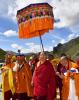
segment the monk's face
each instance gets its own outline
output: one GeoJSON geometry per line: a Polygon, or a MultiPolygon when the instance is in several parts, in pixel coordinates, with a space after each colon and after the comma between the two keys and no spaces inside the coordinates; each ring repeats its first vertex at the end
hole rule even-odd
{"type": "Polygon", "coordinates": [[[11,58],[6,58],[5,61],[6,65],[7,64],[11,63],[11,58]]]}
{"type": "Polygon", "coordinates": [[[12,59],[13,55],[11,54],[9,54],[5,56],[5,63],[8,64],[12,62],[12,59]]]}
{"type": "Polygon", "coordinates": [[[63,58],[60,62],[63,66],[67,67],[68,65],[68,60],[64,58],[64,60],[63,58]]]}
{"type": "Polygon", "coordinates": [[[41,53],[40,53],[39,57],[39,61],[43,61],[46,60],[46,56],[43,52],[41,53]]]}
{"type": "Polygon", "coordinates": [[[24,62],[25,57],[23,56],[17,56],[17,58],[16,58],[18,63],[21,64],[22,64],[23,60],[24,62]]]}

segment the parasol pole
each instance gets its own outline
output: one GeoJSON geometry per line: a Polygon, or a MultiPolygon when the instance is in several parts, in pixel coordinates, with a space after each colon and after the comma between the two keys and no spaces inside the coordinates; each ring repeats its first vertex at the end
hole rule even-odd
{"type": "Polygon", "coordinates": [[[39,34],[41,44],[42,50],[44,53],[44,48],[41,35],[40,36],[40,31],[39,34]]]}

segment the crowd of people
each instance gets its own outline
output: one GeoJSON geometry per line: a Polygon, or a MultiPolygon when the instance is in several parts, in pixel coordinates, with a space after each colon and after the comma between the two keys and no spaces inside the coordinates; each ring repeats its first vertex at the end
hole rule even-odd
{"type": "Polygon", "coordinates": [[[76,61],[73,61],[70,56],[67,55],[63,53],[60,58],[54,56],[50,54],[48,56],[45,52],[41,52],[41,53],[35,56],[31,57],[30,57],[29,61],[27,61],[25,55],[20,53],[17,56],[16,54],[16,59],[13,59],[13,57],[14,55],[10,53],[7,54],[5,58],[5,62],[3,66],[1,68],[2,82],[1,86],[2,90],[2,94],[3,100],[57,100],[57,94],[56,92],[58,88],[59,90],[60,100],[79,100],[79,53],[76,57],[76,61]]]}

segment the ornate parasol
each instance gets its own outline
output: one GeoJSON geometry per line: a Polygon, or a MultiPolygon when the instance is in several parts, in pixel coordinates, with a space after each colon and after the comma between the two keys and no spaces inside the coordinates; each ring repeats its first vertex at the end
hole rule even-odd
{"type": "Polygon", "coordinates": [[[54,28],[54,20],[53,11],[53,7],[51,6],[47,3],[38,3],[36,4],[31,4],[28,6],[22,9],[17,11],[17,18],[19,30],[19,38],[23,38],[21,39],[26,38],[30,38],[38,36],[40,37],[41,47],[42,45],[42,50],[44,51],[42,40],[41,35],[42,35],[49,31],[49,30],[54,28]]]}

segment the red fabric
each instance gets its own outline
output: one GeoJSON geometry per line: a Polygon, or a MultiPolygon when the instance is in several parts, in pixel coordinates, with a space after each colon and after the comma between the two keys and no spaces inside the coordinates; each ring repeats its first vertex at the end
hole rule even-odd
{"type": "Polygon", "coordinates": [[[10,100],[12,98],[12,94],[10,90],[5,92],[4,93],[4,100],[10,100]]]}
{"type": "Polygon", "coordinates": [[[15,93],[12,100],[30,100],[30,97],[27,96],[27,93],[15,93]]]}
{"type": "Polygon", "coordinates": [[[56,78],[54,70],[52,64],[48,61],[47,61],[41,65],[37,68],[35,70],[33,79],[34,83],[34,95],[37,96],[47,96],[47,100],[54,100],[54,98],[56,90],[56,78]]]}
{"type": "Polygon", "coordinates": [[[77,60],[77,64],[79,67],[79,60],[77,60]]]}
{"type": "Polygon", "coordinates": [[[79,72],[79,60],[77,60],[77,63],[78,67],[77,68],[79,72]]]}
{"type": "Polygon", "coordinates": [[[47,100],[47,97],[45,96],[37,96],[39,97],[35,97],[34,100],[47,100]]]}

